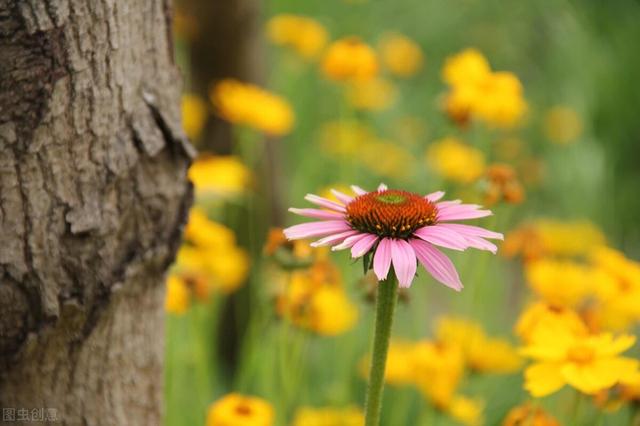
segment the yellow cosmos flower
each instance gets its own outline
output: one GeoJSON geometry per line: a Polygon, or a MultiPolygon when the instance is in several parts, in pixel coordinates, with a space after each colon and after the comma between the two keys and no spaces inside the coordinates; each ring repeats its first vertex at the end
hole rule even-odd
{"type": "Polygon", "coordinates": [[[173,275],[169,275],[166,283],[165,306],[166,311],[172,314],[181,315],[188,309],[190,302],[190,292],[185,282],[177,276],[173,275]]]}
{"type": "Polygon", "coordinates": [[[485,404],[482,400],[474,398],[464,397],[466,396],[456,395],[447,408],[447,413],[454,419],[465,426],[481,426],[484,422],[483,413],[485,404]]]}
{"type": "Polygon", "coordinates": [[[494,72],[487,77],[478,87],[478,93],[473,106],[473,113],[480,119],[493,126],[509,128],[519,124],[527,110],[527,104],[523,97],[523,90],[522,85],[519,80],[513,73],[507,72],[494,72]]]}
{"type": "Polygon", "coordinates": [[[189,213],[189,219],[185,228],[184,237],[193,244],[202,247],[223,249],[235,244],[236,241],[234,232],[225,226],[209,219],[205,213],[200,207],[194,206],[189,213]]]}
{"type": "Polygon", "coordinates": [[[292,48],[298,54],[307,59],[311,59],[316,57],[321,53],[327,42],[328,35],[326,29],[317,21],[308,17],[289,14],[281,14],[275,16],[268,21],[267,26],[267,34],[270,40],[275,44],[292,48]]]}
{"type": "Polygon", "coordinates": [[[436,339],[443,344],[455,346],[460,348],[469,367],[475,371],[485,373],[507,373],[515,371],[521,366],[522,360],[512,345],[506,340],[487,336],[480,324],[462,318],[444,317],[437,320],[436,331],[436,339]]]}
{"type": "Polygon", "coordinates": [[[423,65],[423,54],[419,45],[409,38],[401,34],[393,33],[389,33],[384,35],[379,45],[379,49],[381,59],[384,65],[391,73],[401,77],[409,77],[414,75],[419,72],[423,65]]]}
{"type": "Polygon", "coordinates": [[[451,87],[451,92],[445,97],[445,109],[452,119],[462,125],[466,124],[471,117],[475,117],[493,126],[509,128],[519,124],[527,109],[527,104],[523,97],[523,89],[519,79],[511,72],[492,72],[486,59],[481,53],[474,49],[468,49],[447,59],[442,72],[443,78],[451,87]]]}
{"type": "Polygon", "coordinates": [[[445,82],[452,86],[470,85],[474,85],[482,81],[492,72],[488,61],[477,49],[469,48],[457,54],[447,58],[442,71],[442,77],[445,82]]]}
{"type": "Polygon", "coordinates": [[[358,318],[358,309],[349,299],[342,285],[342,279],[336,267],[327,260],[318,260],[311,268],[304,270],[295,270],[290,275],[290,280],[284,285],[284,289],[278,295],[276,301],[276,309],[278,314],[300,327],[322,335],[332,336],[344,333],[353,328],[358,318]]]}
{"type": "Polygon", "coordinates": [[[380,111],[389,108],[395,101],[397,97],[397,91],[395,87],[390,81],[380,78],[374,78],[365,80],[356,80],[349,84],[347,91],[347,99],[351,105],[358,109],[376,111],[380,111]]]}
{"type": "Polygon", "coordinates": [[[559,306],[575,307],[582,303],[585,298],[593,292],[592,279],[592,274],[597,273],[593,269],[572,261],[560,261],[548,259],[542,259],[533,262],[529,262],[526,267],[526,277],[530,286],[539,296],[552,305],[559,306]]]}
{"type": "Polygon", "coordinates": [[[195,161],[189,169],[188,176],[194,185],[197,195],[206,195],[233,196],[238,195],[246,190],[251,184],[253,180],[252,172],[244,165],[238,157],[232,156],[202,156],[195,161]]]}
{"type": "Polygon", "coordinates": [[[582,132],[582,122],[576,111],[566,106],[554,106],[546,112],[544,120],[544,128],[546,135],[552,142],[565,145],[574,142],[579,137],[582,132]]]}
{"type": "Polygon", "coordinates": [[[257,86],[231,79],[223,79],[215,84],[210,90],[210,99],[219,115],[232,123],[248,126],[274,136],[280,136],[288,134],[292,129],[294,122],[294,113],[286,100],[257,86]]]}
{"type": "Polygon", "coordinates": [[[425,340],[417,343],[413,350],[414,382],[425,398],[444,412],[451,403],[464,374],[464,357],[460,348],[452,345],[441,344],[425,340]]]}
{"type": "MultiPolygon", "coordinates": [[[[411,342],[399,341],[390,341],[389,351],[388,349],[385,373],[385,381],[391,385],[404,385],[413,383],[415,380],[415,373],[414,366],[416,359],[416,343],[411,342]]],[[[368,374],[368,365],[366,370],[368,374]]]]}
{"type": "Polygon", "coordinates": [[[624,335],[616,337],[609,333],[603,333],[595,335],[576,335],[556,329],[537,333],[535,340],[521,350],[524,355],[536,361],[525,370],[525,388],[535,397],[541,397],[554,393],[567,384],[586,394],[593,394],[613,386],[625,378],[637,374],[639,365],[638,360],[618,356],[635,344],[635,337],[631,335],[624,335]]]}
{"type": "Polygon", "coordinates": [[[230,393],[209,406],[206,425],[209,426],[271,426],[274,422],[274,411],[271,405],[263,399],[255,397],[242,395],[235,393],[230,393]]]}
{"type": "Polygon", "coordinates": [[[515,333],[524,343],[529,343],[537,339],[536,336],[540,333],[544,333],[548,330],[562,330],[567,333],[574,335],[587,335],[588,329],[580,317],[573,309],[565,307],[551,305],[545,302],[538,302],[528,306],[521,314],[515,326],[515,333]]]}
{"type": "Polygon", "coordinates": [[[377,75],[378,69],[378,60],[375,51],[368,45],[364,43],[357,37],[348,37],[336,41],[329,46],[322,61],[322,71],[330,79],[339,81],[360,80],[364,80],[369,79],[377,75]]]}
{"type": "Polygon", "coordinates": [[[320,408],[302,407],[296,411],[292,426],[364,426],[364,415],[360,409],[356,407],[349,407],[341,409],[335,408],[320,408]]]}
{"type": "Polygon", "coordinates": [[[485,165],[484,154],[479,150],[466,144],[456,138],[448,137],[432,143],[427,150],[427,161],[431,168],[438,174],[446,179],[461,183],[470,183],[476,180],[484,173],[485,165]]]}
{"type": "Polygon", "coordinates": [[[530,403],[525,403],[511,409],[503,421],[502,426],[561,426],[560,424],[553,416],[546,412],[540,407],[534,406],[530,403]]]}
{"type": "Polygon", "coordinates": [[[524,223],[513,231],[507,234],[501,250],[502,254],[509,257],[521,255],[525,261],[547,256],[569,257],[584,256],[605,243],[605,238],[603,232],[591,222],[585,221],[561,221],[545,219],[541,219],[530,222],[524,223]]]}
{"type": "Polygon", "coordinates": [[[193,141],[199,138],[207,118],[208,114],[207,106],[204,100],[194,94],[184,94],[182,97],[182,124],[185,132],[189,139],[193,141]]]}

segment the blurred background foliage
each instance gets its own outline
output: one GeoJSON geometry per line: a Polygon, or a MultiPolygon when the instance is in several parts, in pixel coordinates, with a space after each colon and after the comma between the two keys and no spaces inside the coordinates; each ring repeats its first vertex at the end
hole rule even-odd
{"type": "MultiPolygon", "coordinates": [[[[215,415],[233,418],[235,406],[258,414],[248,424],[309,425],[358,424],[365,384],[361,372],[370,337],[372,284],[346,256],[285,244],[276,228],[294,223],[285,213],[288,206],[302,207],[303,195],[356,184],[372,190],[379,182],[424,194],[443,188],[450,197],[490,205],[496,214],[482,224],[508,235],[497,258],[483,252],[452,256],[467,288],[458,295],[422,275],[404,296],[393,333],[399,340],[398,352],[445,364],[444,384],[456,391],[447,396],[438,396],[423,383],[408,387],[400,372],[385,394],[384,425],[445,424],[501,424],[512,408],[529,399],[522,387],[521,363],[513,361],[514,325],[528,301],[538,300],[575,309],[578,302],[557,299],[544,285],[551,283],[571,288],[572,281],[556,269],[529,265],[531,258],[568,257],[583,265],[587,251],[606,242],[631,258],[640,258],[640,128],[636,115],[640,105],[638,42],[640,38],[640,5],[636,0],[505,2],[494,0],[418,0],[235,1],[177,0],[175,6],[176,57],[184,75],[183,119],[186,132],[202,155],[189,173],[196,186],[196,205],[185,233],[185,243],[167,281],[166,425],[226,424],[215,415]],[[445,77],[447,60],[471,48],[480,55],[470,68],[461,65],[465,77],[483,59],[504,78],[494,84],[504,89],[505,114],[482,102],[467,111],[465,91],[445,77]],[[429,344],[448,339],[442,316],[468,318],[473,325],[451,321],[487,348],[500,346],[495,359],[475,358],[466,351],[458,366],[455,353],[441,359],[429,344]],[[260,396],[263,400],[244,400],[231,392],[260,396]],[[210,410],[212,401],[224,402],[210,410]],[[333,407],[316,413],[317,407],[333,407]]],[[[537,406],[552,412],[563,422],[575,418],[573,394],[565,391],[530,408],[524,418],[533,418],[537,406]]],[[[604,424],[626,424],[634,409],[628,406],[602,416],[604,424]]],[[[579,419],[584,424],[603,410],[589,404],[579,419]]],[[[394,360],[400,366],[411,362],[400,356],[394,360]]],[[[634,330],[634,320],[622,328],[634,330]]]]}

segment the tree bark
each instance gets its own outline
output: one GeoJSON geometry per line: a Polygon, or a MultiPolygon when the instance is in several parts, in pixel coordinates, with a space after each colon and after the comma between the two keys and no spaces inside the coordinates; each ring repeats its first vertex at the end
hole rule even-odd
{"type": "Polygon", "coordinates": [[[58,425],[160,425],[162,416],[164,272],[174,257],[191,200],[191,189],[185,174],[193,152],[180,128],[179,77],[173,58],[169,0],[0,0],[0,407],[18,410],[48,408],[57,410],[58,425]]]}

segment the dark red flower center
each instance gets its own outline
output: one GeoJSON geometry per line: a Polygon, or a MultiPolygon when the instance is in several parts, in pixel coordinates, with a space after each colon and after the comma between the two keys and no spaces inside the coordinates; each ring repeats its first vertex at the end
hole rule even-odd
{"type": "Polygon", "coordinates": [[[378,235],[383,237],[408,238],[415,230],[424,226],[434,224],[437,216],[437,208],[434,203],[419,195],[405,191],[397,190],[385,190],[381,191],[374,191],[357,197],[346,206],[346,219],[353,228],[359,231],[378,235]]]}

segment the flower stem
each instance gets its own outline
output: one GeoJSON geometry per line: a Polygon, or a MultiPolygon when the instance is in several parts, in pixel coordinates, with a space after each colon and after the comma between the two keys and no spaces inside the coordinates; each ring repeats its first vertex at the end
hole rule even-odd
{"type": "Polygon", "coordinates": [[[365,426],[379,426],[380,420],[385,369],[393,318],[398,295],[398,286],[397,279],[394,272],[390,271],[388,278],[378,283],[375,319],[375,324],[372,356],[366,400],[366,405],[365,426]]]}

